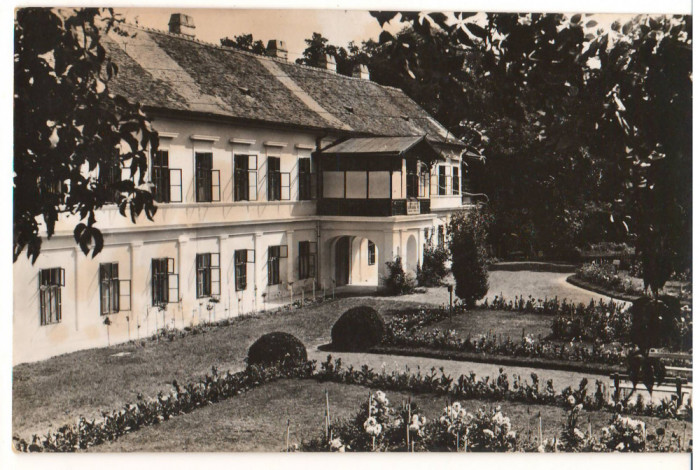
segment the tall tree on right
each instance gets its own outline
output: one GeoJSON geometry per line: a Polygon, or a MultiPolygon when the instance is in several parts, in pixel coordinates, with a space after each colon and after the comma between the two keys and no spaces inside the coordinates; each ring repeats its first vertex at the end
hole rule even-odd
{"type": "MultiPolygon", "coordinates": [[[[692,249],[692,152],[692,34],[690,16],[661,17],[638,16],[623,24],[614,24],[610,29],[600,28],[590,15],[494,14],[455,13],[373,12],[381,26],[396,17],[427,40],[436,41],[446,33],[448,40],[439,42],[444,51],[469,51],[478,54],[480,67],[473,71],[490,93],[489,111],[512,121],[529,123],[523,136],[530,136],[541,142],[536,149],[549,159],[548,168],[566,168],[592,161],[605,167],[606,184],[602,188],[601,208],[608,211],[610,220],[632,234],[643,263],[643,278],[651,296],[634,309],[635,331],[647,331],[648,338],[633,338],[640,351],[630,360],[631,374],[650,387],[664,372],[649,357],[649,349],[664,343],[664,329],[655,324],[670,325],[678,316],[678,303],[660,294],[672,272],[690,268],[692,249]]],[[[563,186],[556,184],[562,177],[557,171],[549,171],[548,179],[533,182],[528,188],[541,192],[545,207],[587,188],[573,180],[563,186]],[[552,186],[556,191],[541,191],[552,186]]],[[[380,40],[403,52],[406,67],[410,70],[421,62],[410,44],[384,30],[380,40]]],[[[533,138],[527,138],[520,145],[532,145],[533,138]]],[[[459,75],[454,73],[447,78],[460,81],[459,75]]]]}

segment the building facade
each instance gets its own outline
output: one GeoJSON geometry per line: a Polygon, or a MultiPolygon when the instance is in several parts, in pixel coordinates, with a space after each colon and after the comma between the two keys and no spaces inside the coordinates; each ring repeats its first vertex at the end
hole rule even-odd
{"type": "Polygon", "coordinates": [[[74,216],[62,219],[34,265],[22,257],[13,265],[14,297],[13,307],[14,363],[37,360],[62,353],[147,337],[162,328],[177,328],[263,310],[352,286],[380,287],[388,262],[400,256],[406,270],[414,271],[421,262],[425,243],[442,243],[450,213],[472,203],[461,191],[468,149],[400,90],[375,84],[362,66],[352,78],[336,74],[331,59],[321,69],[288,63],[283,42],[271,40],[265,57],[200,42],[192,37],[193,23],[183,15],[172,15],[169,33],[129,26],[131,35],[108,37],[107,49],[120,70],[112,89],[144,105],[160,138],[159,148],[153,150],[147,178],[159,206],[153,221],[122,217],[115,205],[103,207],[97,220],[106,240],[102,252],[94,259],[83,254],[73,240],[74,216]]]}

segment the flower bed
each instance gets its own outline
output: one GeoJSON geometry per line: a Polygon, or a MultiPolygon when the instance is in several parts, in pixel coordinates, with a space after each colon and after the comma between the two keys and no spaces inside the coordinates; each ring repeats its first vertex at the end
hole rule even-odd
{"type": "Polygon", "coordinates": [[[357,369],[342,366],[341,359],[335,361],[330,356],[317,369],[315,361],[292,367],[249,367],[243,372],[220,374],[215,368],[200,381],[182,386],[173,381],[173,390],[170,394],[159,393],[157,397],[148,399],[140,397],[136,404],[125,404],[121,409],[103,413],[103,420],[88,420],[81,416],[74,425],[65,425],[41,437],[34,435],[30,442],[15,436],[13,440],[16,450],[24,452],[72,452],[117,439],[125,434],[237,395],[262,384],[282,378],[297,378],[360,385],[371,388],[418,393],[431,393],[461,399],[487,399],[562,406],[569,406],[572,399],[586,409],[610,411],[678,419],[692,419],[691,401],[681,404],[678,400],[664,400],[659,404],[646,404],[642,401],[613,403],[607,400],[603,383],[596,380],[594,395],[588,395],[588,380],[582,380],[578,388],[567,387],[559,393],[555,391],[551,379],[542,384],[537,374],[531,374],[530,381],[524,381],[518,376],[509,377],[502,368],[495,379],[485,377],[478,379],[473,372],[454,379],[433,368],[429,374],[407,370],[400,372],[376,372],[367,366],[357,369]]]}
{"type": "Polygon", "coordinates": [[[588,429],[580,429],[580,414],[585,406],[580,402],[581,396],[570,395],[567,400],[568,412],[559,434],[551,439],[543,439],[541,425],[535,436],[522,437],[513,430],[511,419],[503,414],[499,405],[494,408],[480,408],[474,414],[470,413],[458,402],[448,404],[439,417],[429,420],[412,401],[403,402],[399,408],[392,407],[384,391],[376,391],[360,407],[354,418],[330,423],[326,422],[323,436],[302,444],[300,450],[341,452],[356,451],[398,451],[507,452],[520,451],[555,452],[559,451],[572,452],[640,452],[644,451],[665,452],[692,451],[692,446],[686,446],[685,438],[674,434],[666,436],[665,429],[660,427],[653,433],[647,434],[646,423],[622,416],[618,413],[614,413],[609,426],[604,426],[596,436],[589,422],[588,429]]]}
{"type": "MultiPolygon", "coordinates": [[[[643,283],[639,277],[641,277],[641,268],[637,263],[632,266],[630,271],[620,270],[615,267],[612,263],[606,262],[601,263],[590,263],[584,264],[576,270],[576,277],[577,279],[601,288],[606,292],[610,292],[614,295],[618,293],[628,298],[638,297],[644,295],[644,288],[643,283]]],[[[674,272],[672,275],[672,281],[684,283],[689,281],[690,277],[689,273],[684,273],[678,274],[674,272]]],[[[683,301],[690,301],[692,298],[691,292],[685,291],[676,295],[683,301]]]]}
{"type": "MultiPolygon", "coordinates": [[[[404,311],[393,316],[387,323],[387,333],[380,348],[393,347],[420,349],[425,348],[482,355],[540,359],[552,361],[565,361],[612,365],[622,364],[629,350],[622,344],[627,344],[631,325],[629,307],[613,301],[596,303],[592,300],[588,305],[571,303],[564,299],[537,299],[521,296],[509,301],[497,296],[491,302],[485,301],[480,308],[547,315],[552,316],[552,334],[546,339],[523,335],[518,340],[508,336],[494,335],[460,337],[455,331],[442,329],[426,330],[426,327],[448,318],[451,314],[447,308],[426,308],[404,311]]],[[[683,306],[681,318],[676,323],[676,335],[683,341],[692,335],[692,311],[690,306],[683,306]]],[[[468,311],[460,305],[454,308],[452,315],[458,315],[468,311]]],[[[684,362],[675,365],[688,365],[684,362]]]]}
{"type": "MultiPolygon", "coordinates": [[[[422,348],[469,353],[481,356],[502,356],[506,357],[539,359],[550,361],[582,362],[609,365],[619,365],[627,355],[626,349],[620,346],[590,345],[573,342],[560,344],[527,336],[514,340],[509,337],[487,336],[476,338],[467,337],[462,339],[452,330],[435,330],[399,336],[387,337],[384,346],[390,347],[395,346],[409,348],[422,348]]],[[[614,369],[605,369],[606,373],[614,369]]]]}

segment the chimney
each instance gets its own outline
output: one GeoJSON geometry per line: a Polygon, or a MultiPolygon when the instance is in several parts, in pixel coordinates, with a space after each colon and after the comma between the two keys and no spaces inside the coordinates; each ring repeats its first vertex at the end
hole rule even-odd
{"type": "Polygon", "coordinates": [[[194,32],[195,27],[193,19],[188,15],[180,13],[175,13],[171,15],[169,23],[169,29],[170,33],[179,34],[194,38],[195,35],[194,32]]]}
{"type": "Polygon", "coordinates": [[[288,58],[288,53],[285,42],[280,40],[269,40],[267,46],[267,55],[285,60],[288,58]]]}
{"type": "Polygon", "coordinates": [[[320,61],[319,67],[330,71],[335,72],[337,71],[337,67],[335,58],[333,55],[329,54],[325,54],[324,56],[321,56],[320,61]]]}
{"type": "Polygon", "coordinates": [[[356,64],[353,68],[353,72],[352,76],[358,78],[364,79],[366,80],[370,80],[370,76],[369,71],[367,66],[363,64],[356,64]]]}

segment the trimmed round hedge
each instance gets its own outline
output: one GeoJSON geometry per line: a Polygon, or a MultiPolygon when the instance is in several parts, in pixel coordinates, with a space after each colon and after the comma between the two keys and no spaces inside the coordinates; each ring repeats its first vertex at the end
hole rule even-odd
{"type": "Polygon", "coordinates": [[[254,343],[249,348],[247,361],[248,365],[275,365],[277,364],[290,365],[298,364],[307,361],[307,352],[303,343],[293,335],[283,332],[272,332],[262,336],[254,343]]]}
{"type": "Polygon", "coordinates": [[[343,314],[336,322],[331,329],[332,345],[334,349],[346,351],[365,351],[373,346],[378,344],[382,341],[385,331],[385,326],[383,321],[377,311],[368,306],[359,306],[350,309],[343,314]]]}

